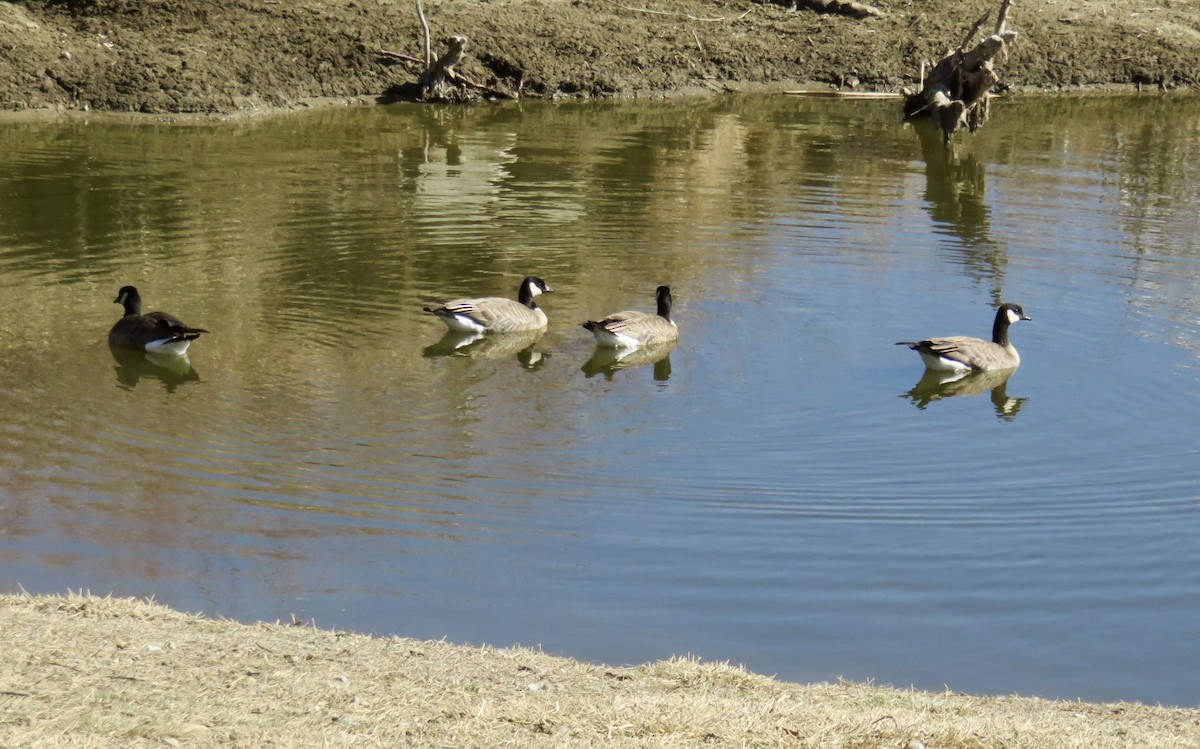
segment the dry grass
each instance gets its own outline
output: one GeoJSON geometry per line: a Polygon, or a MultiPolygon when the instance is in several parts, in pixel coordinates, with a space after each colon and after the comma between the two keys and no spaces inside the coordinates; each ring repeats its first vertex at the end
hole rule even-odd
{"type": "Polygon", "coordinates": [[[284,625],[244,625],[178,613],[153,603],[78,595],[44,597],[1,595],[0,627],[5,645],[0,658],[0,747],[339,747],[343,746],[488,747],[514,746],[727,747],[852,747],[1007,748],[1200,747],[1200,710],[1058,702],[1031,698],[984,698],[915,692],[855,684],[789,685],[730,666],[680,659],[629,668],[594,666],[525,649],[476,648],[398,638],[378,638],[284,625]]]}

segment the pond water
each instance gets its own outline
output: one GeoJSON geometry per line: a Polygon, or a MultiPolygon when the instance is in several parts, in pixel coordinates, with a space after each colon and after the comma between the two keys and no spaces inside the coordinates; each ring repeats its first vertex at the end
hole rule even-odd
{"type": "Polygon", "coordinates": [[[0,589],[151,596],[176,608],[245,620],[311,619],[323,627],[503,646],[518,643],[588,660],[624,665],[688,653],[800,682],[845,678],[939,690],[1198,705],[1200,648],[1200,98],[1001,99],[985,129],[946,151],[932,132],[900,123],[895,102],[831,102],[760,96],[662,102],[529,104],[449,109],[402,106],[299,113],[250,122],[173,125],[115,120],[0,124],[0,589]],[[540,298],[551,322],[541,339],[452,347],[422,303],[442,295],[512,295],[528,273],[540,274],[557,292],[540,298]],[[923,384],[920,358],[894,341],[948,334],[988,335],[999,302],[1018,301],[1032,318],[1011,331],[1024,363],[1008,380],[923,384]],[[180,367],[112,353],[106,342],[120,285],[138,285],[147,304],[209,329],[180,367]],[[579,322],[616,309],[652,309],[656,285],[673,288],[682,341],[659,362],[604,362],[579,322]]]}

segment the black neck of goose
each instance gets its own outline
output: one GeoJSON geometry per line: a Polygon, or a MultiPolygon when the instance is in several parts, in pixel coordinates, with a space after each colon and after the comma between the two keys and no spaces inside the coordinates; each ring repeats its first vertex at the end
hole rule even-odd
{"type": "Polygon", "coordinates": [[[141,314],[141,300],[139,295],[127,295],[123,301],[124,312],[125,316],[141,314]]]}
{"type": "Polygon", "coordinates": [[[519,290],[518,301],[525,306],[531,309],[537,309],[538,307],[535,301],[535,297],[528,283],[522,283],[522,284],[519,290]]]}
{"type": "Polygon", "coordinates": [[[671,320],[670,316],[672,305],[671,297],[667,294],[663,294],[657,298],[657,315],[666,319],[667,320],[671,320]]]}
{"type": "Polygon", "coordinates": [[[993,326],[992,341],[1001,346],[1009,346],[1008,332],[1010,323],[1007,310],[1001,308],[997,313],[993,326]]]}

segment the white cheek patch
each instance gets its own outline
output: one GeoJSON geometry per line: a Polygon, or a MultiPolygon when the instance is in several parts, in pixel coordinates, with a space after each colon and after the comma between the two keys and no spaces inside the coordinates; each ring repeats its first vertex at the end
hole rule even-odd
{"type": "Polygon", "coordinates": [[[543,292],[541,288],[536,284],[531,282],[527,285],[532,296],[541,295],[543,292]]]}
{"type": "Polygon", "coordinates": [[[1014,324],[1020,321],[1021,317],[1013,309],[1008,309],[1006,312],[1008,320],[1010,324],[1014,324]]]}

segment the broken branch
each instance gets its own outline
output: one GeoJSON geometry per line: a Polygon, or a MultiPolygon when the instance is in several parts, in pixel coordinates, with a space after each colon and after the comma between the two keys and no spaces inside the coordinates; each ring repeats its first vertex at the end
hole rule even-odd
{"type": "Polygon", "coordinates": [[[660,15],[664,15],[682,17],[695,21],[704,22],[722,22],[726,20],[725,17],[707,18],[694,16],[684,13],[665,11],[622,5],[618,7],[635,12],[641,12],[660,15]]]}

